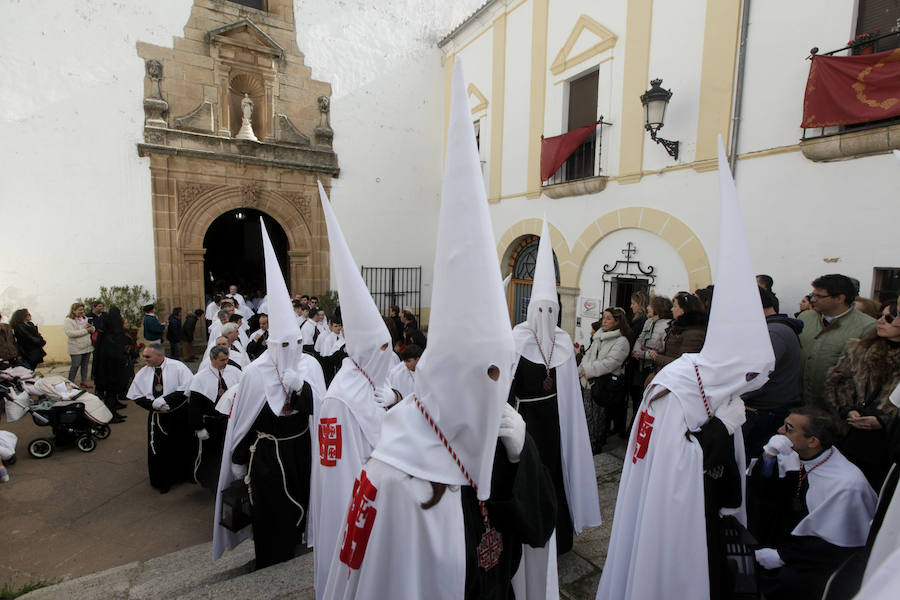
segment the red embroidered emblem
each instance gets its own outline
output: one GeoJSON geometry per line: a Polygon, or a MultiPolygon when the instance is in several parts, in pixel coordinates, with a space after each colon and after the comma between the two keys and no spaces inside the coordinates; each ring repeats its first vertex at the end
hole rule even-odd
{"type": "Polygon", "coordinates": [[[489,570],[498,564],[503,548],[502,536],[496,529],[490,528],[483,534],[477,549],[478,565],[485,570],[489,570]]]}
{"type": "Polygon", "coordinates": [[[640,412],[640,418],[638,424],[638,430],[635,439],[633,454],[633,463],[636,463],[638,459],[644,459],[648,450],[651,434],[653,429],[652,424],[656,419],[645,410],[640,412]]]}
{"type": "Polygon", "coordinates": [[[342,455],[342,442],[341,425],[337,423],[337,418],[324,418],[320,420],[318,435],[320,452],[320,465],[327,467],[331,467],[336,466],[338,460],[340,460],[342,455]]]}
{"type": "Polygon", "coordinates": [[[341,561],[352,569],[359,569],[363,560],[376,515],[377,511],[374,507],[374,502],[377,490],[368,479],[364,469],[354,484],[353,497],[348,513],[343,542],[339,557],[341,561]]]}

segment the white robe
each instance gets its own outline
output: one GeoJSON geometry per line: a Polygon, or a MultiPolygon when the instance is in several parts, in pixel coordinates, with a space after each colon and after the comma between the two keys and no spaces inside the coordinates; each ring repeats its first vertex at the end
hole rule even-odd
{"type": "MultiPolygon", "coordinates": [[[[876,573],[880,570],[883,563],[887,564],[892,553],[894,554],[894,568],[886,567],[896,573],[900,573],[900,486],[898,486],[893,495],[876,538],[873,544],[863,579],[864,584],[874,577],[876,573]]],[[[892,469],[899,469],[900,465],[894,464],[892,469]]],[[[900,585],[900,577],[898,577],[898,585],[900,585]]]]}
{"type": "MultiPolygon", "coordinates": [[[[672,598],[708,600],[710,595],[704,507],[703,453],[699,443],[691,436],[685,436],[686,430],[696,431],[708,420],[698,390],[672,391],[647,405],[662,388],[654,382],[645,392],[638,414],[645,411],[654,419],[649,429],[642,428],[639,416],[630,435],[618,492],[609,548],[596,597],[600,600],[666,600],[672,598]]],[[[743,443],[739,428],[734,437],[736,463],[743,466],[743,443]]],[[[738,512],[738,519],[744,521],[742,507],[738,512]]]]}
{"type": "Polygon", "coordinates": [[[310,319],[306,319],[302,324],[300,329],[302,341],[304,346],[309,345],[313,345],[317,339],[315,341],[316,323],[310,319]]]}
{"type": "Polygon", "coordinates": [[[215,322],[217,319],[217,314],[221,307],[214,302],[210,302],[207,306],[205,312],[205,319],[215,322]]]}
{"type": "Polygon", "coordinates": [[[329,387],[319,410],[316,431],[319,450],[313,452],[313,465],[315,494],[311,493],[311,510],[314,515],[311,537],[315,547],[315,582],[317,598],[322,598],[332,558],[332,550],[337,545],[353,490],[354,482],[379,439],[385,410],[375,403],[373,391],[368,381],[349,359],[345,359],[341,369],[329,387]]]}
{"type": "Polygon", "coordinates": [[[394,366],[389,373],[388,378],[389,384],[391,388],[400,392],[401,397],[405,397],[414,393],[415,372],[408,369],[405,363],[401,361],[400,364],[394,366]]]}
{"type": "MultiPolygon", "coordinates": [[[[252,535],[252,529],[249,525],[238,532],[233,532],[220,525],[221,505],[221,493],[235,480],[246,475],[247,465],[235,465],[231,460],[234,449],[251,428],[270,395],[275,395],[283,401],[283,392],[273,365],[267,352],[247,368],[238,387],[236,396],[232,401],[225,439],[217,489],[213,536],[213,560],[217,560],[226,550],[230,550],[252,535]]],[[[302,355],[296,369],[301,378],[309,384],[312,390],[314,411],[320,402],[325,390],[323,374],[318,363],[312,356],[302,355]]],[[[311,434],[313,455],[315,456],[316,445],[315,438],[311,434]]],[[[311,426],[314,418],[310,416],[311,426]]],[[[230,395],[227,391],[223,398],[230,395]]],[[[217,410],[224,411],[217,406],[217,410]]]]}
{"type": "MultiPolygon", "coordinates": [[[[352,524],[357,532],[352,549],[358,552],[355,558],[344,552],[344,562],[341,558],[343,543],[338,543],[332,555],[332,564],[323,596],[327,600],[426,600],[463,600],[466,574],[464,526],[460,487],[448,487],[441,501],[429,510],[422,510],[421,505],[432,497],[432,489],[427,481],[411,476],[374,458],[366,463],[363,473],[376,491],[372,500],[360,508],[359,516],[352,524]],[[365,540],[365,528],[371,528],[365,544],[358,543],[365,540]],[[354,563],[352,570],[348,562],[354,563]]],[[[345,517],[339,540],[345,539],[348,523],[345,517]]],[[[361,472],[355,481],[362,478],[361,472]]]]}

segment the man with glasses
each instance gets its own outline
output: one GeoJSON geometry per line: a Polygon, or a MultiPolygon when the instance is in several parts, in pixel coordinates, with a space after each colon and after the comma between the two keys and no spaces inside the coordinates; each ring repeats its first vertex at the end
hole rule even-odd
{"type": "Polygon", "coordinates": [[[188,367],[179,361],[165,356],[163,346],[158,342],[152,342],[143,349],[142,356],[147,364],[135,375],[126,397],[148,411],[148,465],[150,484],[162,494],[167,493],[173,484],[183,481],[193,481],[193,462],[196,455],[196,438],[190,425],[187,395],[194,375],[188,367]]]}
{"type": "Polygon", "coordinates": [[[767,443],[748,480],[748,514],[750,530],[763,547],[756,551],[761,590],[768,600],[810,598],[820,598],[826,582],[831,573],[851,555],[865,545],[870,523],[875,511],[876,495],[860,470],[833,445],[838,433],[837,424],[829,412],[813,407],[798,407],[791,411],[778,431],[767,443]]]}
{"type": "Polygon", "coordinates": [[[828,372],[837,362],[847,342],[853,338],[862,338],[875,327],[875,319],[855,309],[853,304],[859,289],[848,276],[837,274],[828,274],[820,277],[812,282],[813,291],[809,299],[814,310],[801,313],[798,317],[805,325],[799,337],[803,350],[803,399],[805,404],[827,409],[823,398],[825,378],[828,372]]]}

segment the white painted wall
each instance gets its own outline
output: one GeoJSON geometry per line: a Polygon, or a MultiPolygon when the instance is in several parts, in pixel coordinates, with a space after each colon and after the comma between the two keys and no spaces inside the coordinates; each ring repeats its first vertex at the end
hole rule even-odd
{"type": "Polygon", "coordinates": [[[44,3],[5,3],[0,30],[0,151],[0,209],[5,225],[0,241],[0,307],[7,319],[15,308],[28,307],[38,325],[61,323],[75,297],[96,294],[100,285],[141,284],[151,289],[155,287],[148,162],[137,155],[136,143],[142,141],[144,64],[134,49],[137,41],[171,45],[172,36],[180,33],[188,17],[191,3],[184,0],[161,0],[152,3],[76,2],[56,0],[44,3]]]}

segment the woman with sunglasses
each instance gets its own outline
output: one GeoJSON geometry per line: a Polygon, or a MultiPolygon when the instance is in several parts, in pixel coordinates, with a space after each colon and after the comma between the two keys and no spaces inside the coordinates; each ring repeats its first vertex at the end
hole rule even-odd
{"type": "Polygon", "coordinates": [[[846,456],[861,469],[875,490],[880,488],[889,467],[888,452],[888,426],[897,414],[897,408],[889,400],[890,394],[900,382],[900,329],[894,325],[898,307],[893,303],[885,306],[873,332],[862,338],[849,341],[840,359],[828,374],[825,385],[825,401],[836,411],[843,421],[842,435],[837,445],[846,456]]]}

